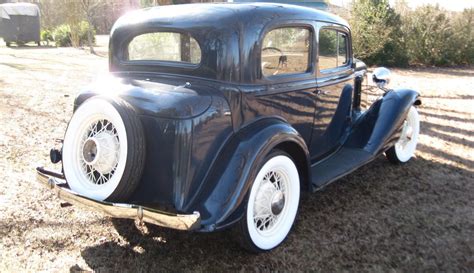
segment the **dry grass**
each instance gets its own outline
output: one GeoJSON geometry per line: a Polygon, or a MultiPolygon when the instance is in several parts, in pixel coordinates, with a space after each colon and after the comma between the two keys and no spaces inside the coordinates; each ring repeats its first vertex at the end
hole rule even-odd
{"type": "Polygon", "coordinates": [[[74,94],[99,74],[107,71],[107,60],[75,49],[36,48],[12,49],[0,48],[0,271],[56,271],[97,270],[101,272],[126,271],[222,271],[237,270],[254,271],[271,270],[294,271],[298,270],[341,271],[405,271],[409,272],[474,271],[474,69],[444,69],[396,70],[392,86],[405,86],[420,90],[424,98],[420,111],[422,119],[422,135],[417,157],[405,166],[392,166],[382,157],[320,192],[304,196],[294,230],[285,243],[273,252],[255,256],[242,251],[228,232],[209,234],[189,233],[163,229],[155,226],[136,227],[133,221],[115,220],[73,207],[60,208],[60,200],[36,183],[34,168],[38,165],[48,165],[48,150],[54,143],[53,138],[61,138],[71,114],[74,94]]]}

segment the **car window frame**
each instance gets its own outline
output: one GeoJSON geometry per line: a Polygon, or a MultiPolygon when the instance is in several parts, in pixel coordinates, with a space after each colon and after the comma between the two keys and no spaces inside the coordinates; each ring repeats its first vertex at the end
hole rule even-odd
{"type": "Polygon", "coordinates": [[[315,34],[316,28],[314,24],[310,21],[306,20],[294,20],[288,21],[278,22],[270,26],[268,26],[262,31],[258,41],[258,45],[257,49],[258,53],[258,59],[256,63],[257,64],[258,82],[268,83],[272,84],[286,82],[311,79],[315,79],[315,54],[316,56],[315,47],[316,36],[315,34]],[[263,42],[267,34],[276,29],[285,28],[291,28],[289,27],[301,28],[305,28],[309,30],[310,38],[310,46],[308,60],[308,69],[306,72],[296,73],[291,73],[278,75],[274,75],[268,76],[264,75],[263,70],[261,66],[262,60],[262,56],[263,42]]]}
{"type": "MultiPolygon", "coordinates": [[[[338,41],[341,34],[341,36],[343,35],[345,36],[346,44],[346,49],[345,47],[346,56],[345,54],[346,60],[346,64],[342,65],[345,66],[348,64],[349,64],[350,59],[349,56],[349,39],[348,35],[344,32],[338,31],[337,33],[338,41]]],[[[339,53],[340,47],[338,47],[337,57],[338,63],[339,61],[339,53]]],[[[339,65],[338,67],[340,67],[339,65]]]]}
{"type": "Polygon", "coordinates": [[[158,28],[149,30],[134,33],[124,41],[122,49],[122,57],[119,64],[125,66],[158,66],[172,68],[181,68],[190,70],[194,70],[199,68],[202,66],[204,58],[203,50],[200,41],[189,32],[184,31],[175,29],[158,28]],[[177,61],[155,60],[128,60],[129,56],[129,46],[133,39],[141,35],[153,33],[159,33],[157,32],[177,33],[183,35],[188,35],[197,42],[201,54],[200,58],[200,62],[196,64],[187,62],[177,61]]]}
{"type": "MultiPolygon", "coordinates": [[[[317,77],[320,78],[329,77],[343,73],[347,73],[349,69],[352,70],[353,57],[352,54],[351,33],[346,27],[332,23],[318,22],[317,33],[317,42],[316,57],[315,62],[316,60],[316,65],[317,77]],[[336,31],[337,34],[342,33],[346,35],[347,39],[346,49],[347,59],[348,60],[346,64],[342,66],[338,66],[333,68],[320,69],[320,65],[319,58],[320,57],[319,50],[319,32],[324,29],[328,29],[336,31]]],[[[339,53],[337,49],[337,54],[339,53]]]]}

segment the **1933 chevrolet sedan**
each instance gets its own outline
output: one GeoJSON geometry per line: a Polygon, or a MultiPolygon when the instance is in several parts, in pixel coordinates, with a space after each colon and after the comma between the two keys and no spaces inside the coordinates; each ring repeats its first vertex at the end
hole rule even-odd
{"type": "MultiPolygon", "coordinates": [[[[301,191],[314,191],[367,163],[384,152],[391,162],[400,163],[408,161],[415,152],[419,130],[419,120],[415,105],[421,104],[418,92],[404,89],[392,90],[383,88],[384,94],[365,110],[361,105],[361,83],[366,70],[365,65],[353,58],[350,27],[343,19],[324,12],[296,6],[277,4],[195,4],[159,7],[131,12],[118,20],[111,31],[109,60],[110,76],[95,83],[76,97],[73,115],[68,125],[61,149],[51,149],[51,160],[55,163],[62,161],[62,173],[37,168],[39,180],[46,183],[66,201],[98,210],[114,217],[131,218],[166,227],[185,230],[214,231],[233,226],[238,230],[243,246],[255,252],[269,250],[281,244],[290,231],[298,210],[301,191]]],[[[387,71],[383,69],[374,74],[374,80],[382,87],[388,82],[387,71]]]]}

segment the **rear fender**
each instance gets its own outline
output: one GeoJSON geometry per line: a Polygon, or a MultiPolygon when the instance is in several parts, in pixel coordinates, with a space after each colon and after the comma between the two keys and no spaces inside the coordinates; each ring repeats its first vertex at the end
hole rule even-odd
{"type": "MultiPolygon", "coordinates": [[[[246,127],[236,134],[229,142],[220,154],[209,175],[205,180],[199,194],[191,204],[188,210],[199,211],[202,218],[202,231],[211,231],[225,227],[237,221],[242,217],[245,207],[245,201],[249,189],[255,176],[257,175],[259,168],[270,151],[280,144],[290,142],[299,146],[304,154],[306,164],[309,164],[309,153],[306,145],[303,139],[295,129],[288,124],[276,118],[270,118],[258,121],[253,124],[246,127]]],[[[309,172],[309,167],[305,169],[309,172]]],[[[308,173],[306,175],[310,177],[308,173]]]]}
{"type": "Polygon", "coordinates": [[[375,155],[384,151],[396,137],[396,133],[401,126],[411,106],[421,104],[419,97],[419,93],[413,90],[405,89],[399,89],[387,92],[384,96],[373,103],[370,108],[359,117],[354,123],[350,133],[344,146],[366,150],[372,154],[375,155]]]}

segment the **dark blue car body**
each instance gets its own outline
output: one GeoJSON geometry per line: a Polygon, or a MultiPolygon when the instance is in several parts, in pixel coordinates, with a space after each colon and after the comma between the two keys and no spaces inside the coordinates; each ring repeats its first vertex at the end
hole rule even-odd
{"type": "Polygon", "coordinates": [[[304,191],[314,191],[367,163],[393,145],[410,106],[418,102],[418,93],[411,90],[391,90],[365,110],[361,106],[361,80],[366,68],[358,69],[349,46],[348,64],[324,74],[318,68],[318,30],[323,27],[335,28],[347,34],[350,43],[350,28],[345,21],[331,14],[307,8],[280,4],[197,4],[160,7],[133,12],[123,17],[115,24],[110,37],[110,71],[112,76],[92,86],[79,94],[75,101],[76,108],[88,98],[109,92],[113,93],[133,106],[144,128],[147,148],[145,166],[139,186],[126,203],[160,207],[165,210],[180,213],[200,212],[201,218],[201,231],[211,231],[227,227],[240,219],[244,212],[244,200],[259,165],[270,151],[277,148],[289,154],[297,165],[304,191]],[[311,30],[310,69],[305,73],[268,77],[263,76],[261,65],[262,39],[268,31],[284,26],[301,26],[311,30]],[[127,60],[126,48],[131,39],[140,34],[156,31],[169,31],[188,34],[199,43],[202,53],[200,65],[191,65],[160,61],[131,62],[127,60]]]}

